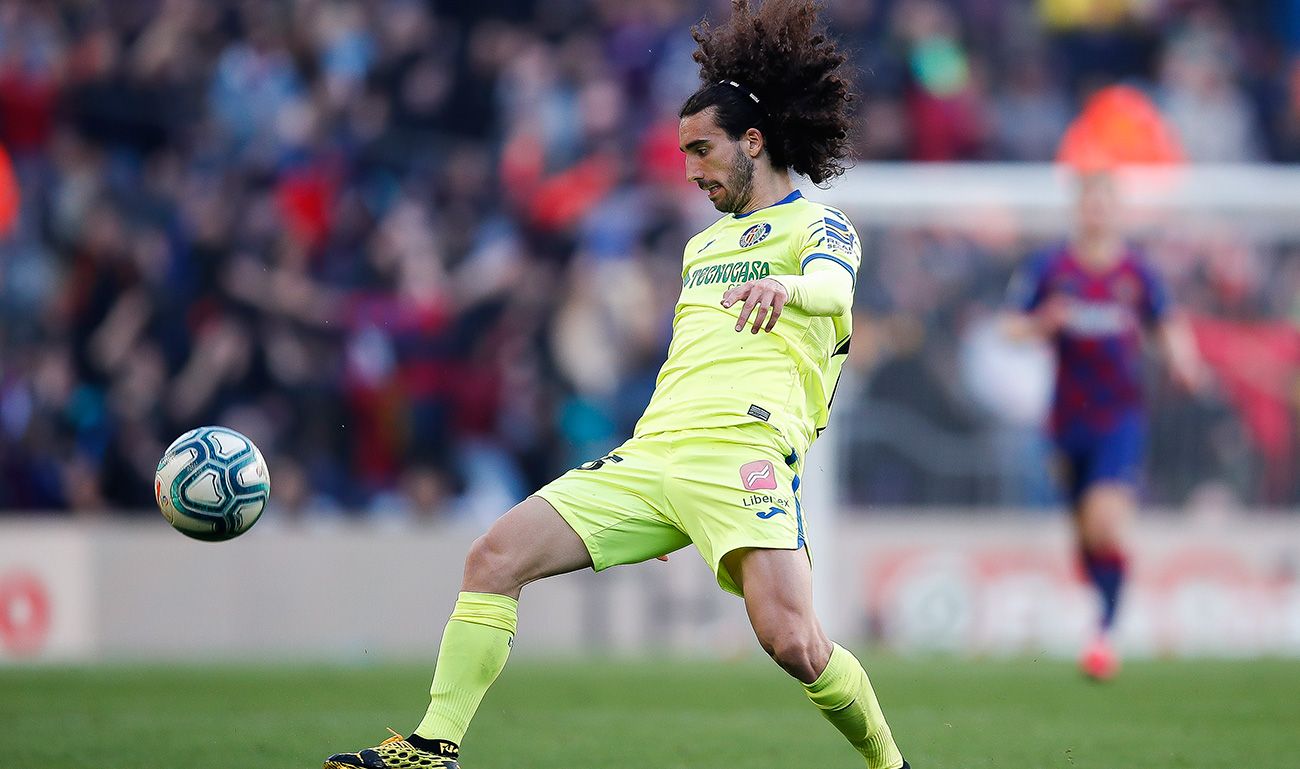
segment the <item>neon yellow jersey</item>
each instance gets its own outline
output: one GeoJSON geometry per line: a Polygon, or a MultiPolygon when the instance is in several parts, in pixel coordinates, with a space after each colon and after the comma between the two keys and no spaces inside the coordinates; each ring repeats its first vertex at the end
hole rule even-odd
{"type": "Polygon", "coordinates": [[[841,265],[855,280],[862,256],[857,233],[842,212],[806,199],[797,191],[778,203],[745,215],[728,215],[693,237],[685,247],[682,291],[676,308],[668,357],[659,374],[652,399],[633,433],[637,436],[702,427],[718,427],[762,420],[774,426],[802,453],[827,424],[830,404],[851,337],[851,314],[815,317],[787,304],[772,332],[734,331],[743,302],[725,310],[720,303],[725,290],[746,281],[770,276],[799,275],[813,260],[824,259],[841,265]]]}

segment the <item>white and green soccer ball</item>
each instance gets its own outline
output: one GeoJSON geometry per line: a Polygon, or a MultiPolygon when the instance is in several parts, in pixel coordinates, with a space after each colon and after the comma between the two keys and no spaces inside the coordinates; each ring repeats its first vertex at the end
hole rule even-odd
{"type": "Polygon", "coordinates": [[[169,446],[158,465],[155,480],[155,496],[162,514],[174,528],[187,536],[204,541],[222,541],[238,536],[252,527],[262,514],[268,498],[270,486],[269,474],[264,458],[251,440],[234,430],[217,426],[206,426],[186,432],[169,446]]]}

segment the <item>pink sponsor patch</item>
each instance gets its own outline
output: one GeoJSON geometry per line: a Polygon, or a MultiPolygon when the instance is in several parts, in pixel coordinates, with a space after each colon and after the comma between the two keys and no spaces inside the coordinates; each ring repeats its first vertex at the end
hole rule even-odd
{"type": "Polygon", "coordinates": [[[767,460],[757,460],[742,465],[740,469],[740,475],[744,488],[751,491],[764,490],[773,490],[777,488],[776,475],[773,463],[767,460]]]}

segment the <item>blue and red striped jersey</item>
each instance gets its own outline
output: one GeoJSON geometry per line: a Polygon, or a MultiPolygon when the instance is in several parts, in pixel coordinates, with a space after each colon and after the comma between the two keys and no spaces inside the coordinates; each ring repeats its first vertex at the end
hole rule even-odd
{"type": "Polygon", "coordinates": [[[1169,297],[1157,274],[1135,248],[1128,247],[1122,259],[1106,270],[1094,271],[1077,261],[1069,244],[1060,244],[1031,259],[1012,281],[1009,300],[1014,310],[1031,313],[1050,301],[1064,301],[1066,322],[1053,341],[1057,355],[1057,374],[1051,418],[1052,428],[1058,435],[1077,429],[1100,432],[1112,429],[1122,418],[1142,408],[1142,328],[1159,323],[1169,312],[1169,297]]]}

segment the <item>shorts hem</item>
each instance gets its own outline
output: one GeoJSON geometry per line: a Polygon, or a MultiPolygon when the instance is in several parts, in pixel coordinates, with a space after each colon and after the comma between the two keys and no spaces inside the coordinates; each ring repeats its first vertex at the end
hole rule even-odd
{"type": "Polygon", "coordinates": [[[1071,505],[1076,505],[1082,502],[1089,492],[1100,486],[1119,486],[1126,487],[1136,494],[1140,493],[1141,485],[1140,481],[1127,475],[1101,475],[1089,478],[1086,482],[1067,489],[1066,496],[1071,505]]]}
{"type": "Polygon", "coordinates": [[[718,586],[724,591],[743,598],[743,590],[736,584],[730,574],[725,572],[722,562],[726,556],[739,549],[804,551],[809,561],[810,569],[812,565],[811,551],[805,540],[793,544],[785,543],[738,543],[721,549],[714,563],[708,564],[712,567],[718,586]]]}
{"type": "Polygon", "coordinates": [[[592,569],[596,572],[602,571],[610,566],[607,559],[595,541],[594,533],[580,523],[576,516],[568,510],[568,505],[553,495],[549,496],[544,490],[539,490],[531,495],[547,502],[573,530],[582,542],[592,560],[592,569]]]}

